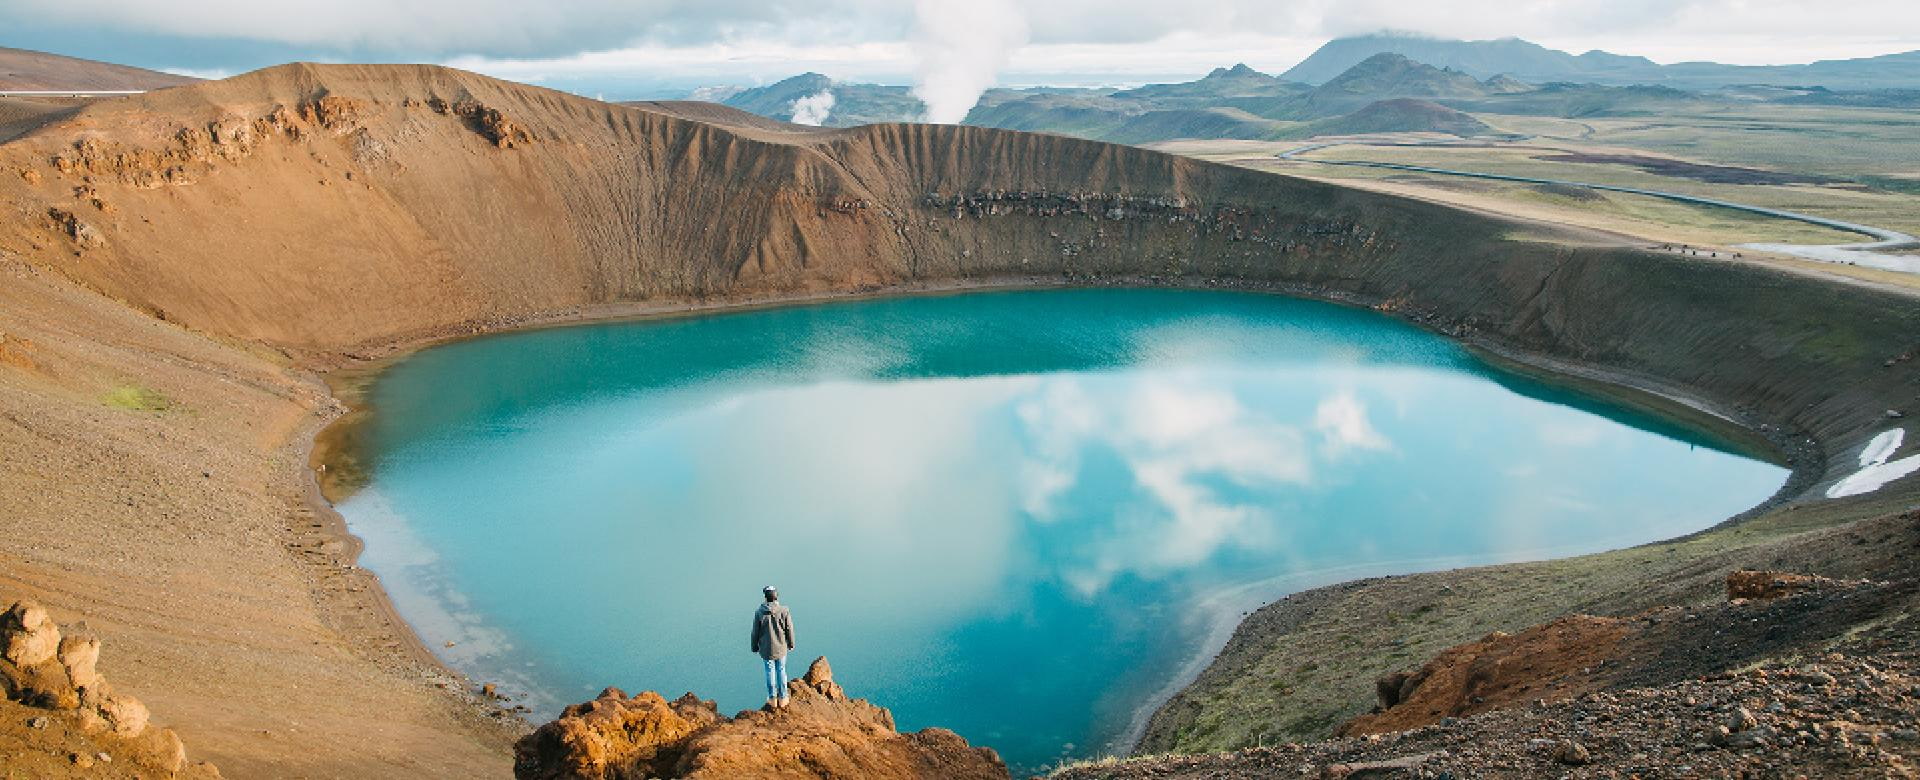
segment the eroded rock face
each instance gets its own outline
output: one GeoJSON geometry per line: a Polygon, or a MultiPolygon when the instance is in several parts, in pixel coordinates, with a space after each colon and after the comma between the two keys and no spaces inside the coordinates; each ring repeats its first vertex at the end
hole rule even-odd
{"type": "Polygon", "coordinates": [[[0,618],[0,636],[4,636],[4,659],[18,666],[27,667],[38,665],[54,657],[60,644],[59,630],[44,608],[31,602],[22,601],[15,604],[0,618]]]}
{"type": "Polygon", "coordinates": [[[1727,599],[1775,599],[1830,587],[1845,587],[1855,585],[1859,583],[1812,575],[1770,571],[1740,570],[1729,574],[1726,581],[1727,599]]]}
{"type": "Polygon", "coordinates": [[[593,701],[569,707],[561,718],[545,725],[516,744],[516,776],[525,779],[635,780],[656,777],[705,778],[937,778],[1005,780],[1009,772],[992,749],[972,747],[954,732],[933,728],[910,734],[897,733],[891,713],[864,700],[850,699],[833,679],[825,657],[813,662],[804,678],[788,682],[792,701],[786,709],[745,711],[730,719],[719,716],[714,704],[689,694],[670,703],[651,691],[630,697],[611,687],[593,701]]]}
{"type": "Polygon", "coordinates": [[[110,693],[103,698],[98,709],[108,726],[116,735],[129,738],[136,737],[145,731],[149,720],[150,714],[146,706],[131,696],[110,693]]]}
{"type": "Polygon", "coordinates": [[[678,759],[685,742],[695,731],[721,720],[713,703],[686,696],[670,704],[658,694],[647,690],[629,698],[617,688],[608,688],[593,701],[569,706],[560,717],[523,739],[514,747],[517,778],[585,778],[591,780],[664,777],[678,759]]]}
{"type": "Polygon", "coordinates": [[[99,640],[91,637],[69,636],[59,640],[58,658],[70,681],[77,688],[86,688],[100,681],[101,677],[96,670],[100,649],[99,640]]]}
{"type": "Polygon", "coordinates": [[[120,755],[138,768],[156,769],[168,776],[218,777],[218,771],[210,764],[188,765],[184,744],[171,729],[149,727],[151,716],[147,707],[132,695],[114,692],[97,668],[102,643],[96,638],[77,635],[62,637],[60,629],[41,605],[22,599],[0,616],[0,695],[25,705],[53,711],[39,720],[66,718],[72,727],[113,748],[109,755],[120,755]]]}
{"type": "Polygon", "coordinates": [[[1374,712],[1354,718],[1338,728],[1339,735],[1358,735],[1399,731],[1537,698],[1556,700],[1583,692],[1593,686],[1592,672],[1632,630],[1629,620],[1573,614],[1514,634],[1495,632],[1481,639],[1450,648],[1416,670],[1385,675],[1374,682],[1380,705],[1374,712]]]}

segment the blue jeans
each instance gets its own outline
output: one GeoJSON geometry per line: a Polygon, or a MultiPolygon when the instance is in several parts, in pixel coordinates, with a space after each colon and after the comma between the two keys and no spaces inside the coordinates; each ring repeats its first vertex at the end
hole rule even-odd
{"type": "Polygon", "coordinates": [[[766,674],[766,681],[769,699],[784,699],[789,695],[786,689],[786,666],[784,657],[779,659],[764,659],[766,674]]]}

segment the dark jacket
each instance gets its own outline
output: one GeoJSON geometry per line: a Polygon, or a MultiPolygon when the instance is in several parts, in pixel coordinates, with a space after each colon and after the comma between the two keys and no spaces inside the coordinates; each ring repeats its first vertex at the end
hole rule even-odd
{"type": "Polygon", "coordinates": [[[751,636],[751,649],[760,654],[763,659],[774,660],[783,658],[794,646],[792,619],[788,609],[776,601],[761,603],[754,615],[751,636]]]}

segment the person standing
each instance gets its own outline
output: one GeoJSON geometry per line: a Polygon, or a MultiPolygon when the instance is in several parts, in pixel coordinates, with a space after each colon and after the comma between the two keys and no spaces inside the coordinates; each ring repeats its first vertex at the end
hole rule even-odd
{"type": "Polygon", "coordinates": [[[789,610],[779,602],[776,587],[769,585],[763,589],[764,600],[754,613],[751,637],[751,649],[763,658],[768,695],[768,707],[783,708],[789,704],[785,659],[788,652],[794,649],[792,619],[789,610]]]}

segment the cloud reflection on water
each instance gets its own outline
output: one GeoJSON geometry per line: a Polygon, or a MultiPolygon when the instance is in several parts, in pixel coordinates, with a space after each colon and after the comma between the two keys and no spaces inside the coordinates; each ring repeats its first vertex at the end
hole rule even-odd
{"type": "MultiPolygon", "coordinates": [[[[1058,575],[1084,597],[1092,597],[1121,573],[1153,577],[1206,561],[1226,546],[1256,547],[1273,543],[1276,518],[1258,496],[1280,485],[1310,486],[1314,475],[1312,455],[1300,426],[1278,422],[1245,406],[1230,386],[1187,372],[1170,372],[1129,382],[1121,389],[1088,390],[1088,381],[1072,378],[1048,379],[1045,387],[1016,401],[1016,413],[1033,445],[1020,466],[1025,479],[1023,505],[1037,521],[1055,521],[1058,498],[1078,485],[1084,453],[1095,448],[1111,452],[1126,468],[1133,484],[1113,494],[1137,499],[1112,511],[1131,519],[1131,523],[1089,522],[1084,547],[1095,552],[1090,559],[1070,559],[1058,575]],[[1239,489],[1227,492],[1215,486],[1222,481],[1239,489]]],[[[1364,411],[1350,395],[1330,396],[1328,402],[1357,411],[1364,423],[1364,411]]],[[[1385,441],[1366,428],[1369,443],[1385,441]]]]}

